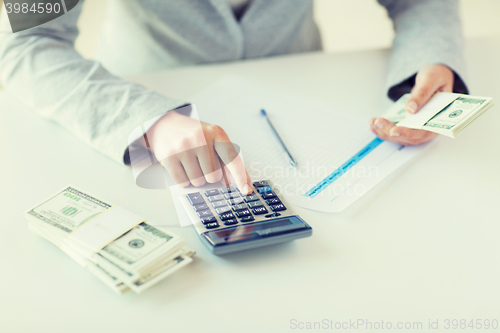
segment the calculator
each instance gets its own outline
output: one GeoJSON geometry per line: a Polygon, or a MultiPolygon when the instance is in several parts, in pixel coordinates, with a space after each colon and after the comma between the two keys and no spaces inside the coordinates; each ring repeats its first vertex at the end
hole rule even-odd
{"type": "Polygon", "coordinates": [[[280,193],[269,180],[253,182],[254,191],[247,195],[242,194],[235,186],[230,186],[212,189],[202,192],[194,192],[180,197],[182,203],[202,241],[214,254],[218,255],[290,241],[312,235],[312,228],[299,216],[295,215],[280,193]]]}

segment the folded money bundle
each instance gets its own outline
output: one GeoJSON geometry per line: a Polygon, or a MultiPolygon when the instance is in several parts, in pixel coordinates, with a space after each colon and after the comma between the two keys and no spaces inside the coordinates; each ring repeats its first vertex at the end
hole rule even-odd
{"type": "Polygon", "coordinates": [[[431,99],[420,111],[412,115],[405,111],[405,105],[409,98],[410,94],[405,94],[397,101],[387,111],[382,117],[392,122],[398,126],[416,129],[422,129],[455,138],[479,117],[494,105],[492,98],[488,97],[481,97],[452,93],[437,93],[431,99]]]}
{"type": "Polygon", "coordinates": [[[29,229],[55,244],[81,265],[86,268],[117,293],[121,294],[131,290],[139,293],[155,284],[192,261],[193,251],[185,247],[185,240],[160,227],[151,225],[138,216],[122,208],[99,199],[73,187],[69,186],[51,198],[25,213],[29,221],[29,229]]]}

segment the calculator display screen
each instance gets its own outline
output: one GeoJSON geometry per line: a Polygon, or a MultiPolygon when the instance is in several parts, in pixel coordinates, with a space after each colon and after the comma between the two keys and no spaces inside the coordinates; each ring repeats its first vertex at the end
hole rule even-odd
{"type": "Polygon", "coordinates": [[[296,225],[291,219],[287,218],[280,218],[282,219],[267,222],[235,226],[235,227],[217,231],[210,232],[206,234],[213,242],[217,244],[237,242],[246,240],[259,239],[265,235],[270,237],[276,230],[276,233],[286,231],[282,229],[296,225]]]}

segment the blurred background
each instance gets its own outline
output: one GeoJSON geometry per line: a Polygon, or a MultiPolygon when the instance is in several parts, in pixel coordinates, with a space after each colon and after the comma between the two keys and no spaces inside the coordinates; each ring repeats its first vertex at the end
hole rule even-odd
{"type": "MultiPolygon", "coordinates": [[[[385,9],[375,0],[315,0],[315,16],[322,34],[324,48],[326,52],[345,52],[361,50],[385,48],[390,47],[393,37],[392,24],[386,13],[385,9]]],[[[500,0],[461,0],[461,11],[464,28],[464,33],[467,38],[481,37],[491,35],[500,34],[500,0]]],[[[77,43],[77,50],[86,57],[92,58],[95,53],[96,41],[101,24],[105,16],[107,0],[85,0],[83,12],[79,22],[81,33],[77,43]]]]}
{"type": "MultiPolygon", "coordinates": [[[[390,47],[393,36],[392,26],[384,8],[379,5],[376,0],[315,0],[315,16],[322,33],[323,43],[326,52],[344,52],[384,48],[390,47]]],[[[461,0],[461,13],[464,26],[464,33],[467,38],[474,38],[500,34],[500,0],[461,0]]],[[[107,0],[85,0],[83,11],[78,24],[81,32],[76,45],[78,51],[86,58],[93,58],[95,54],[97,37],[106,13],[107,0]]]]}

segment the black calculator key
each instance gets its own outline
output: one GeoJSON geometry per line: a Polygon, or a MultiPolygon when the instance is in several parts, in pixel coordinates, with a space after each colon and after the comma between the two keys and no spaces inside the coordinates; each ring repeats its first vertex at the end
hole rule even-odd
{"type": "Polygon", "coordinates": [[[260,194],[266,193],[273,192],[273,189],[269,186],[265,186],[261,187],[258,187],[257,189],[260,194]]]}
{"type": "Polygon", "coordinates": [[[258,181],[253,183],[254,187],[258,187],[256,188],[260,187],[269,186],[268,182],[266,181],[258,181]]]}
{"type": "Polygon", "coordinates": [[[236,188],[234,186],[230,186],[228,187],[224,187],[220,189],[220,192],[224,194],[233,192],[237,192],[236,188]]]}
{"type": "Polygon", "coordinates": [[[232,207],[233,211],[235,211],[247,209],[247,206],[244,204],[238,204],[233,206],[232,207]]]}
{"type": "Polygon", "coordinates": [[[263,206],[263,204],[260,200],[258,201],[249,202],[248,205],[249,208],[254,208],[258,207],[263,206]]]}
{"type": "Polygon", "coordinates": [[[268,211],[265,207],[261,206],[263,207],[257,207],[252,209],[252,212],[256,215],[258,215],[268,213],[268,211]]]}
{"type": "Polygon", "coordinates": [[[266,199],[266,203],[269,205],[279,204],[282,202],[277,198],[271,198],[267,200],[266,199]]]}
{"type": "Polygon", "coordinates": [[[223,200],[223,199],[222,195],[218,194],[219,195],[216,195],[208,197],[208,199],[210,202],[214,202],[218,201],[223,200]]]}
{"type": "Polygon", "coordinates": [[[200,218],[208,217],[213,216],[212,212],[209,210],[205,210],[201,211],[198,211],[197,213],[200,218]]]}
{"type": "Polygon", "coordinates": [[[243,210],[237,211],[235,213],[238,218],[246,217],[247,216],[251,215],[250,211],[247,209],[243,210]]]}
{"type": "Polygon", "coordinates": [[[201,219],[201,222],[204,224],[210,223],[217,222],[216,218],[213,216],[209,216],[211,217],[206,217],[201,219]]]}
{"type": "Polygon", "coordinates": [[[243,222],[250,222],[254,220],[254,217],[252,216],[248,216],[241,218],[240,221],[243,222]]]}
{"type": "Polygon", "coordinates": [[[281,211],[286,210],[286,208],[281,202],[280,204],[270,205],[271,210],[276,211],[281,211]]]}
{"type": "Polygon", "coordinates": [[[226,213],[222,214],[219,216],[221,220],[224,220],[233,219],[236,217],[232,214],[234,213],[228,212],[230,213],[226,213]]]}
{"type": "Polygon", "coordinates": [[[197,212],[204,210],[208,210],[209,208],[207,204],[202,204],[194,206],[194,210],[197,212]]]}
{"type": "Polygon", "coordinates": [[[192,206],[193,205],[204,204],[205,202],[201,194],[197,192],[195,193],[191,193],[187,195],[187,197],[192,206]]]}
{"type": "Polygon", "coordinates": [[[205,224],[205,228],[208,229],[213,229],[219,227],[219,224],[216,222],[211,222],[213,223],[209,223],[205,224]]]}
{"type": "Polygon", "coordinates": [[[216,195],[220,194],[219,191],[220,190],[214,189],[210,190],[209,190],[205,192],[205,196],[207,196],[207,197],[216,195]]]}
{"type": "Polygon", "coordinates": [[[277,195],[273,192],[269,192],[267,193],[262,193],[261,195],[263,199],[268,199],[277,197],[275,196],[277,195]]]}
{"type": "Polygon", "coordinates": [[[225,206],[227,206],[225,201],[223,200],[219,201],[216,201],[212,203],[213,208],[217,208],[225,206]]]}
{"type": "Polygon", "coordinates": [[[228,200],[238,198],[240,197],[239,193],[234,193],[234,192],[232,193],[228,193],[224,194],[224,198],[228,200]]]}
{"type": "Polygon", "coordinates": [[[233,218],[235,219],[228,219],[224,221],[224,224],[227,225],[233,225],[238,223],[237,219],[233,218]]]}
{"type": "Polygon", "coordinates": [[[222,207],[220,207],[215,209],[216,213],[220,215],[231,211],[230,207],[226,206],[222,207]]]}
{"type": "Polygon", "coordinates": [[[228,200],[229,204],[232,205],[242,204],[243,203],[243,199],[241,198],[234,198],[236,199],[232,199],[228,200]]]}
{"type": "Polygon", "coordinates": [[[255,194],[254,193],[249,195],[248,195],[244,197],[245,202],[250,202],[259,200],[259,197],[255,194]]]}

